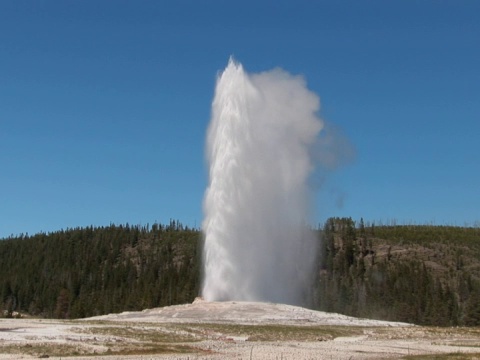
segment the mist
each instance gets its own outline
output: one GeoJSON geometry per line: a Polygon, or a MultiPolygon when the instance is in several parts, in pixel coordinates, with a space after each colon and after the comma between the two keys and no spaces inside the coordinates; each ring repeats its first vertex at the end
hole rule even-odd
{"type": "Polygon", "coordinates": [[[204,236],[203,260],[204,276],[201,294],[208,301],[265,301],[304,305],[308,297],[317,251],[318,242],[308,225],[310,221],[311,193],[308,180],[314,170],[314,151],[324,124],[318,116],[320,101],[316,94],[307,89],[304,77],[294,76],[280,69],[254,74],[247,74],[241,65],[231,58],[226,69],[218,76],[206,142],[206,154],[209,172],[209,182],[204,199],[204,219],[202,225],[204,236]]]}

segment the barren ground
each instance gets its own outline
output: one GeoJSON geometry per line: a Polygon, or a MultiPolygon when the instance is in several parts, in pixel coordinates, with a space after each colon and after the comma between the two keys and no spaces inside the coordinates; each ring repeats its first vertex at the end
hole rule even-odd
{"type": "Polygon", "coordinates": [[[0,359],[24,359],[46,357],[53,359],[126,359],[256,359],[381,359],[394,358],[417,359],[480,359],[480,328],[442,328],[420,327],[407,324],[352,318],[337,314],[318,312],[292,306],[266,303],[234,302],[212,303],[197,301],[192,304],[103,316],[87,319],[70,321],[31,319],[0,319],[0,359]]]}

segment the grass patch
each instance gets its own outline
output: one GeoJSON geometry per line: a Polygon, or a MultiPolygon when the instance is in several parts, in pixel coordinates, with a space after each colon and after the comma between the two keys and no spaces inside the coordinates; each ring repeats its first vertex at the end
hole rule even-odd
{"type": "Polygon", "coordinates": [[[174,344],[129,344],[126,346],[113,345],[102,355],[143,355],[166,354],[175,354],[198,353],[199,350],[186,345],[174,344]]]}
{"type": "Polygon", "coordinates": [[[80,346],[52,343],[40,343],[29,345],[10,345],[0,346],[0,352],[4,354],[23,355],[30,355],[38,358],[45,354],[51,357],[93,356],[116,355],[136,355],[173,354],[198,353],[198,349],[195,349],[186,345],[176,344],[154,344],[138,343],[134,344],[130,343],[121,344],[115,343],[105,343],[104,346],[109,348],[103,352],[95,352],[90,349],[80,346]]]}
{"type": "Polygon", "coordinates": [[[480,358],[480,353],[461,353],[456,352],[456,353],[437,354],[431,355],[410,355],[402,358],[402,359],[409,360],[419,360],[423,359],[428,360],[479,360],[480,358]]]}
{"type": "MultiPolygon", "coordinates": [[[[451,340],[457,338],[459,342],[463,342],[467,343],[471,341],[475,341],[480,344],[480,328],[458,327],[405,327],[400,331],[396,328],[377,328],[375,334],[377,338],[386,339],[404,340],[409,339],[432,339],[438,344],[444,344],[445,341],[449,343],[444,345],[457,345],[450,342],[451,340]]],[[[464,345],[468,347],[472,345],[464,345]]]]}
{"type": "Polygon", "coordinates": [[[153,326],[150,324],[143,326],[136,323],[134,327],[132,324],[123,324],[115,326],[110,323],[108,327],[97,324],[87,328],[78,328],[73,330],[80,333],[91,335],[98,337],[96,341],[99,341],[108,350],[102,355],[147,355],[173,353],[174,354],[197,353],[200,351],[186,344],[199,340],[195,336],[181,331],[168,326],[153,326]]]}
{"type": "Polygon", "coordinates": [[[364,329],[377,329],[373,328],[341,326],[311,326],[262,324],[258,325],[219,323],[169,323],[165,324],[137,323],[133,326],[130,322],[112,326],[111,323],[95,323],[86,330],[79,330],[93,335],[114,336],[133,339],[140,341],[170,343],[185,343],[210,339],[234,337],[244,337],[251,341],[306,341],[329,340],[342,336],[355,336],[364,334],[364,329]]]}
{"type": "Polygon", "coordinates": [[[172,327],[169,329],[161,327],[156,327],[148,326],[150,327],[134,326],[113,326],[102,326],[100,327],[94,326],[87,329],[75,329],[76,331],[93,335],[99,335],[109,337],[123,338],[140,342],[163,343],[179,343],[192,342],[198,340],[192,335],[178,331],[172,327]]]}
{"type": "Polygon", "coordinates": [[[37,344],[15,345],[11,344],[2,346],[0,346],[0,352],[4,354],[30,355],[35,357],[39,357],[43,355],[53,356],[58,357],[64,357],[86,355],[90,355],[92,354],[80,346],[71,345],[54,343],[39,343],[37,344]]]}
{"type": "Polygon", "coordinates": [[[194,333],[198,336],[206,339],[211,338],[245,337],[249,341],[308,341],[331,340],[337,337],[344,336],[354,336],[363,334],[365,328],[340,326],[303,326],[281,325],[249,325],[227,324],[204,324],[200,325],[194,324],[175,325],[186,331],[194,333]]]}

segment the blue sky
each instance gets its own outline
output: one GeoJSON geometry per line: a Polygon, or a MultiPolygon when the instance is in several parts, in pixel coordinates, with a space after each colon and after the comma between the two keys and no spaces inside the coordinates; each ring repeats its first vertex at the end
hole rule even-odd
{"type": "Polygon", "coordinates": [[[207,181],[203,150],[216,76],[226,65],[231,54],[251,73],[278,67],[305,76],[309,88],[321,97],[320,117],[341,129],[357,151],[353,162],[330,174],[314,199],[315,211],[313,222],[321,222],[330,216],[362,217],[367,221],[450,224],[461,225],[480,221],[480,166],[479,153],[480,117],[480,1],[234,1],[36,1],[6,0],[0,2],[0,237],[27,232],[51,231],[80,226],[116,223],[144,224],[175,219],[198,228],[202,219],[202,200],[207,181]]]}

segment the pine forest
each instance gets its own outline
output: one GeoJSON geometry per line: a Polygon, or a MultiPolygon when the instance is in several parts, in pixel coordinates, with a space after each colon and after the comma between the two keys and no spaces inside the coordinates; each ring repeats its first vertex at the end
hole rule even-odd
{"type": "MultiPolygon", "coordinates": [[[[192,302],[199,293],[201,278],[201,256],[202,236],[200,231],[183,226],[180,222],[171,220],[168,225],[115,225],[69,229],[48,233],[13,236],[0,240],[0,308],[2,317],[29,316],[49,318],[81,318],[104,314],[138,310],[192,302]]],[[[480,228],[425,225],[377,225],[347,218],[329,218],[323,227],[315,230],[318,240],[318,260],[310,295],[305,304],[310,308],[360,317],[442,326],[480,326],[480,228]]]]}

